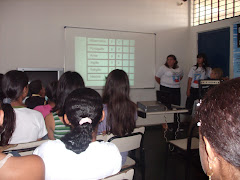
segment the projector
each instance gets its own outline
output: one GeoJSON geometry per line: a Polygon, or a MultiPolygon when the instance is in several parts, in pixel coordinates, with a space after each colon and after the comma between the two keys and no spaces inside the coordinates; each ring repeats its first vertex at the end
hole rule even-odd
{"type": "Polygon", "coordinates": [[[167,110],[166,106],[162,104],[157,101],[139,101],[141,102],[137,102],[137,104],[138,108],[139,108],[145,112],[156,112],[163,111],[167,110]]]}

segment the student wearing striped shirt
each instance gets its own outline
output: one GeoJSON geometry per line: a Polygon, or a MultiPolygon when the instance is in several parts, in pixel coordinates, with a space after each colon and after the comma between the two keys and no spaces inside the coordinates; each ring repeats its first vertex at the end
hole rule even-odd
{"type": "Polygon", "coordinates": [[[57,89],[56,100],[56,105],[53,109],[52,113],[51,113],[45,117],[46,129],[47,127],[48,134],[48,138],[52,140],[59,139],[69,132],[70,132],[70,127],[64,123],[63,118],[63,107],[65,100],[70,93],[74,90],[85,86],[84,83],[83,79],[79,73],[75,72],[67,71],[60,77],[57,89]]]}

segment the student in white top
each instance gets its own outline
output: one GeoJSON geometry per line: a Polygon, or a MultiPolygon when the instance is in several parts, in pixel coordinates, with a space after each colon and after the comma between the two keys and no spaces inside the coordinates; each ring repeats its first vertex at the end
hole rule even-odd
{"type": "Polygon", "coordinates": [[[173,55],[169,55],[164,65],[160,66],[155,76],[156,81],[160,84],[160,91],[165,91],[170,93],[171,100],[170,104],[180,105],[181,99],[180,86],[180,82],[183,76],[183,71],[179,68],[177,58],[173,55]]]}
{"type": "Polygon", "coordinates": [[[47,135],[47,131],[45,126],[45,122],[43,117],[41,113],[37,111],[26,108],[22,101],[27,95],[28,91],[28,79],[27,75],[23,72],[15,70],[14,70],[7,72],[4,76],[2,80],[2,89],[5,97],[4,101],[7,103],[11,104],[11,105],[14,109],[15,114],[16,118],[16,122],[10,125],[14,127],[12,132],[11,137],[8,142],[10,144],[14,144],[25,143],[38,140],[42,138],[47,135]]]}
{"type": "Polygon", "coordinates": [[[102,100],[99,94],[95,90],[88,88],[82,88],[73,91],[67,98],[64,104],[64,114],[63,119],[65,123],[71,126],[71,131],[60,139],[54,140],[49,140],[48,142],[44,143],[34,151],[34,154],[39,155],[44,161],[46,170],[45,177],[46,180],[67,180],[65,179],[71,180],[75,179],[82,180],[90,180],[101,179],[120,172],[122,159],[118,149],[114,144],[105,141],[100,142],[96,141],[97,130],[99,122],[104,118],[102,100]]]}
{"type": "MultiPolygon", "coordinates": [[[[12,157],[12,154],[8,154],[0,153],[0,179],[3,180],[44,180],[44,176],[45,172],[44,163],[40,157],[33,155],[21,157],[12,157]]],[[[13,109],[9,103],[5,100],[2,103],[0,98],[0,135],[1,139],[0,141],[2,146],[2,150],[4,150],[5,144],[6,146],[13,130],[14,126],[12,126],[13,122],[15,122],[15,118],[13,109]]]]}
{"type": "Polygon", "coordinates": [[[211,70],[211,69],[208,64],[206,57],[206,55],[202,53],[201,53],[197,55],[197,63],[191,68],[189,73],[188,76],[187,93],[186,108],[190,110],[190,114],[193,107],[193,104],[196,99],[199,99],[199,80],[210,78],[211,70]]]}

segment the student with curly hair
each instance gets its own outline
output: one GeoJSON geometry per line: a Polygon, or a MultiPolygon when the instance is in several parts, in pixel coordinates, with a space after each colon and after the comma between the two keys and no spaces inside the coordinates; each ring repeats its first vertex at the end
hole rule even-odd
{"type": "Polygon", "coordinates": [[[60,139],[56,140],[51,140],[43,144],[34,151],[34,154],[39,155],[44,160],[46,171],[45,180],[54,179],[62,180],[69,179],[67,180],[76,179],[100,179],[117,173],[121,168],[121,157],[118,148],[113,144],[105,141],[100,142],[96,141],[97,130],[99,122],[104,116],[102,113],[103,109],[101,96],[94,90],[87,88],[82,88],[73,91],[67,98],[64,104],[64,119],[65,123],[71,126],[71,131],[60,139]]]}
{"type": "Polygon", "coordinates": [[[209,177],[209,179],[220,180],[218,179],[233,180],[239,180],[240,178],[240,134],[240,115],[239,111],[240,107],[240,78],[237,78],[224,82],[221,84],[210,89],[205,95],[200,106],[196,115],[196,120],[199,121],[199,132],[200,136],[199,141],[199,148],[202,166],[203,170],[209,177]]]}

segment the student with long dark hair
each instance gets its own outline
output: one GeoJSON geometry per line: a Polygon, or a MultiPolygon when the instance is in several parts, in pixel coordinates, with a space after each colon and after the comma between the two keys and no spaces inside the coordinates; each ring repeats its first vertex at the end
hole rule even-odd
{"type": "Polygon", "coordinates": [[[240,107],[240,78],[236,78],[222,83],[212,88],[206,93],[195,117],[198,122],[200,138],[199,139],[199,149],[201,160],[202,167],[204,171],[209,177],[209,179],[216,180],[240,180],[240,137],[240,115],[239,111],[240,107]]]}
{"type": "Polygon", "coordinates": [[[15,129],[16,121],[15,113],[10,103],[3,101],[3,99],[0,100],[1,104],[1,110],[0,110],[3,114],[1,115],[4,115],[2,119],[1,120],[4,121],[0,123],[1,126],[0,127],[1,136],[0,137],[0,146],[4,146],[9,144],[8,143],[15,129]]]}
{"type": "Polygon", "coordinates": [[[52,113],[51,113],[45,117],[45,120],[48,133],[48,138],[52,140],[59,139],[64,136],[64,135],[70,131],[70,127],[64,123],[63,118],[63,107],[65,100],[70,93],[74,90],[85,86],[82,78],[81,75],[76,72],[67,71],[60,77],[57,88],[56,97],[56,104],[52,111],[54,112],[52,113]]]}
{"type": "Polygon", "coordinates": [[[16,123],[12,122],[11,126],[15,128],[12,133],[12,137],[10,138],[8,143],[11,144],[25,143],[38,140],[44,137],[47,133],[44,121],[42,114],[34,110],[25,107],[22,101],[27,96],[28,90],[28,79],[27,75],[23,72],[15,70],[7,72],[4,76],[2,80],[2,89],[5,97],[3,100],[4,106],[3,104],[3,109],[6,105],[10,111],[10,104],[14,109],[16,119],[16,123]]]}
{"type": "Polygon", "coordinates": [[[207,59],[205,54],[201,53],[197,55],[197,62],[190,70],[188,76],[187,93],[186,108],[190,110],[191,111],[193,107],[194,101],[197,99],[199,99],[199,80],[210,78],[211,70],[211,69],[208,64],[207,59]]]}
{"type": "MultiPolygon", "coordinates": [[[[136,104],[131,101],[129,95],[130,91],[129,80],[127,74],[122,70],[116,69],[109,73],[107,78],[103,93],[103,104],[105,115],[106,115],[104,119],[100,124],[98,130],[98,134],[103,133],[107,133],[107,134],[111,133],[118,136],[121,136],[132,133],[136,125],[137,111],[136,104]]],[[[127,152],[123,152],[125,153],[121,153],[123,159],[122,163],[124,164],[127,156],[127,152]]]]}
{"type": "MultiPolygon", "coordinates": [[[[0,174],[1,180],[16,180],[14,179],[23,180],[43,180],[44,178],[44,164],[42,160],[42,159],[37,156],[34,155],[21,157],[12,157],[12,154],[7,154],[0,153],[0,174]],[[30,173],[25,173],[27,172],[32,172],[30,173]]],[[[15,115],[13,110],[10,104],[4,102],[4,103],[0,101],[1,102],[0,109],[0,127],[1,145],[3,146],[8,144],[9,138],[11,138],[12,132],[14,131],[15,119],[15,115]]]]}
{"type": "Polygon", "coordinates": [[[179,68],[177,59],[175,55],[169,55],[164,65],[160,66],[156,74],[155,79],[160,85],[160,91],[164,91],[170,93],[171,100],[170,104],[180,105],[181,101],[180,82],[183,76],[183,71],[179,68]]]}
{"type": "Polygon", "coordinates": [[[95,90],[88,88],[80,88],[69,94],[64,104],[64,119],[65,123],[71,126],[71,131],[60,139],[49,141],[43,144],[34,151],[34,154],[39,155],[43,159],[46,169],[45,180],[54,179],[80,179],[78,180],[87,179],[100,179],[117,173],[121,168],[121,157],[118,149],[114,144],[102,141],[101,143],[96,140],[98,125],[102,117],[102,112],[103,108],[102,104],[102,100],[99,94],[95,90]]]}
{"type": "Polygon", "coordinates": [[[4,97],[4,95],[2,91],[2,84],[3,74],[0,73],[0,99],[1,101],[4,97]]]}

